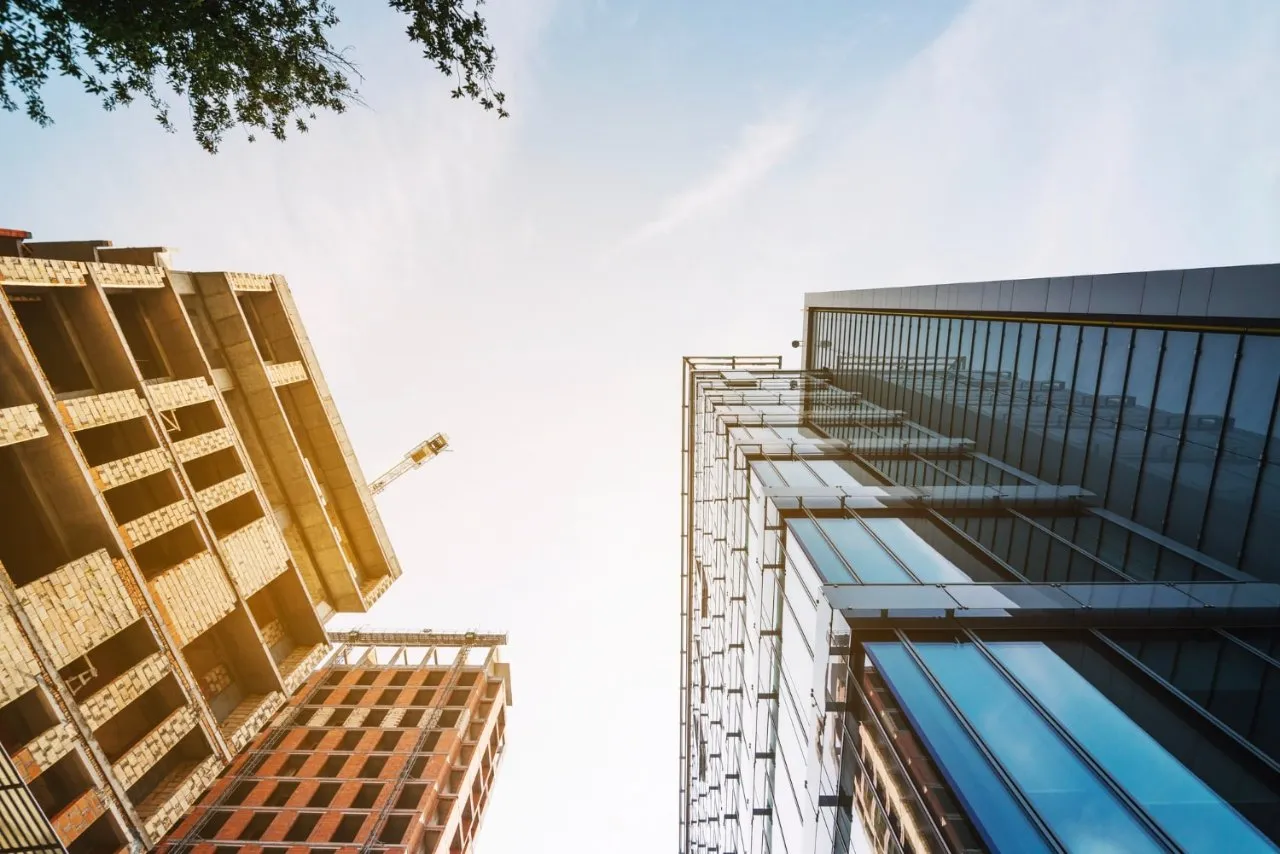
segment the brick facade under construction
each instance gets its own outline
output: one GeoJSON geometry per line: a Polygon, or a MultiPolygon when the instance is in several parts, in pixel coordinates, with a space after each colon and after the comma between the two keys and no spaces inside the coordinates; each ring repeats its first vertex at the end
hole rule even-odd
{"type": "Polygon", "coordinates": [[[109,242],[40,243],[8,230],[0,233],[0,624],[0,826],[0,850],[141,851],[153,846],[308,678],[329,650],[322,624],[335,611],[365,611],[401,573],[283,277],[273,275],[181,272],[169,268],[165,249],[112,247],[109,242]]]}
{"type": "Polygon", "coordinates": [[[409,633],[359,633],[336,651],[294,696],[270,725],[230,764],[197,805],[157,848],[165,854],[301,854],[307,852],[405,854],[466,854],[471,851],[504,746],[506,711],[511,699],[509,668],[499,657],[504,635],[413,636],[409,633]]]}

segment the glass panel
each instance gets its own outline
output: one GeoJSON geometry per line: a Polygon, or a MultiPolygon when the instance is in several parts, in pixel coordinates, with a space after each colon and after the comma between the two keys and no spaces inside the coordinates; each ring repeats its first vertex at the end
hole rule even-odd
{"type": "Polygon", "coordinates": [[[1167,332],[1165,340],[1165,348],[1160,367],[1155,409],[1152,413],[1146,458],[1144,462],[1136,509],[1133,518],[1140,523],[1157,531],[1162,531],[1180,439],[1184,424],[1199,333],[1185,332],[1167,332]]]}
{"type": "Polygon", "coordinates": [[[786,484],[769,462],[751,462],[751,470],[753,475],[753,479],[759,482],[760,486],[765,487],[782,487],[786,484]]]}
{"type": "Polygon", "coordinates": [[[1133,335],[1128,378],[1124,393],[1132,403],[1124,408],[1121,414],[1121,425],[1117,434],[1113,470],[1106,494],[1106,506],[1115,512],[1127,516],[1131,513],[1138,483],[1138,475],[1146,445],[1147,431],[1154,403],[1155,382],[1164,336],[1163,330],[1135,330],[1133,335]]]}
{"type": "Polygon", "coordinates": [[[861,580],[866,583],[877,583],[894,582],[911,583],[914,579],[887,553],[879,546],[858,519],[821,519],[818,524],[861,580]]]}
{"type": "Polygon", "coordinates": [[[857,583],[858,579],[851,573],[840,557],[823,538],[812,520],[798,518],[788,520],[787,524],[791,534],[790,539],[795,538],[802,544],[811,564],[827,584],[842,584],[857,583]]]}
{"type": "Polygon", "coordinates": [[[856,492],[864,492],[865,488],[858,481],[851,472],[845,469],[839,461],[833,460],[811,460],[808,464],[828,486],[837,486],[856,492]]]}
{"type": "Polygon", "coordinates": [[[925,677],[907,651],[898,643],[873,643],[865,645],[866,651],[940,769],[986,843],[994,851],[1027,852],[1047,851],[1048,847],[1028,817],[925,677]]]}
{"type": "Polygon", "coordinates": [[[863,523],[902,560],[922,582],[960,582],[972,580],[965,573],[931,547],[901,519],[887,518],[865,518],[863,523]]]}
{"type": "Polygon", "coordinates": [[[1247,852],[1275,850],[1259,832],[1064,661],[1042,643],[992,643],[989,648],[1088,753],[1136,800],[1179,845],[1189,852],[1247,852]]]}
{"type": "Polygon", "coordinates": [[[773,464],[788,486],[794,487],[803,486],[823,486],[822,482],[818,478],[806,465],[802,460],[774,460],[773,464]]]}
{"type": "Polygon", "coordinates": [[[917,644],[920,656],[986,744],[1069,851],[1095,851],[1154,852],[1163,850],[1140,822],[998,672],[973,645],[917,644]]]}
{"type": "Polygon", "coordinates": [[[1089,438],[1090,446],[1082,486],[1098,495],[1104,495],[1108,487],[1112,462],[1121,414],[1127,407],[1128,400],[1124,393],[1132,329],[1114,327],[1107,330],[1105,345],[1100,374],[1097,398],[1094,404],[1094,419],[1089,438]]]}
{"type": "Polygon", "coordinates": [[[1261,459],[1267,444],[1272,409],[1280,380],[1280,336],[1246,335],[1243,342],[1240,361],[1230,407],[1230,425],[1224,443],[1227,450],[1245,457],[1261,459]]]}

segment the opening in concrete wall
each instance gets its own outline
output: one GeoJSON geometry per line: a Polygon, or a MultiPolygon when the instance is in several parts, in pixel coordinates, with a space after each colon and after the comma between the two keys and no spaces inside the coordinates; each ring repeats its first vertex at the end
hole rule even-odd
{"type": "Polygon", "coordinates": [[[227,365],[220,341],[216,337],[201,296],[193,294],[186,294],[181,297],[183,306],[195,332],[200,347],[210,367],[216,369],[225,369],[227,365]]]}
{"type": "Polygon", "coordinates": [[[0,529],[0,560],[15,584],[21,586],[42,577],[73,558],[70,547],[58,530],[53,508],[45,494],[28,475],[28,468],[23,463],[27,445],[51,443],[55,440],[48,437],[23,444],[0,447],[0,529]]]}
{"type": "Polygon", "coordinates": [[[175,442],[213,431],[226,426],[217,405],[212,401],[202,401],[170,410],[165,418],[169,423],[168,432],[170,439],[175,442]],[[172,428],[176,423],[176,429],[172,428]]]}
{"type": "Polygon", "coordinates": [[[82,702],[152,654],[160,650],[156,640],[145,620],[139,619],[67,664],[58,673],[70,685],[77,700],[82,702]]]}
{"type": "Polygon", "coordinates": [[[125,292],[109,294],[108,302],[134,361],[143,379],[150,380],[173,378],[177,376],[171,366],[157,332],[146,310],[146,295],[125,292]]]}
{"type": "Polygon", "coordinates": [[[201,729],[197,727],[188,733],[169,750],[132,786],[128,790],[128,797],[136,805],[140,805],[165,781],[173,782],[177,778],[183,778],[193,770],[198,763],[212,754],[212,750],[201,729]]]}
{"type": "Polygon", "coordinates": [[[0,744],[11,756],[35,738],[57,724],[58,719],[51,701],[41,686],[37,685],[16,699],[0,707],[0,744]]]}
{"type": "Polygon", "coordinates": [[[263,360],[269,362],[284,362],[301,360],[301,352],[277,294],[273,292],[243,292],[236,295],[252,337],[263,360]]]}
{"type": "Polygon", "coordinates": [[[136,418],[81,430],[73,434],[88,466],[95,467],[159,447],[159,440],[146,419],[136,418]]]}
{"type": "Polygon", "coordinates": [[[355,841],[366,820],[366,816],[362,814],[347,814],[340,820],[329,841],[340,843],[347,843],[355,841]]]}
{"type": "Polygon", "coordinates": [[[207,516],[216,537],[222,539],[266,515],[256,494],[251,491],[208,511],[207,516]]]}
{"type": "Polygon", "coordinates": [[[92,779],[77,750],[72,750],[28,784],[29,788],[46,816],[54,817],[93,787],[92,779]]]}
{"type": "Polygon", "coordinates": [[[9,298],[22,330],[40,368],[56,395],[73,395],[79,393],[92,393],[97,387],[90,371],[87,358],[75,333],[58,294],[51,292],[10,293],[9,298]]]}
{"type": "Polygon", "coordinates": [[[282,838],[285,842],[301,842],[306,841],[320,818],[320,813],[304,813],[297,816],[282,838]]]}
{"type": "Polygon", "coordinates": [[[151,579],[171,568],[207,550],[207,545],[193,520],[137,546],[132,551],[136,562],[146,578],[151,579]]]}
{"type": "Polygon", "coordinates": [[[171,469],[166,469],[159,472],[103,490],[104,497],[117,524],[122,525],[175,503],[184,496],[171,469]]]}
{"type": "Polygon", "coordinates": [[[185,698],[173,676],[169,674],[124,707],[95,731],[95,736],[107,757],[113,763],[117,761],[173,712],[185,704],[185,698]]]}
{"type": "Polygon", "coordinates": [[[109,812],[102,815],[87,828],[72,842],[67,847],[68,854],[94,854],[105,851],[117,851],[126,845],[126,838],[113,816],[109,812]]]}
{"type": "Polygon", "coordinates": [[[246,471],[235,447],[228,447],[188,461],[183,466],[194,490],[198,491],[231,478],[246,471]]]}
{"type": "Polygon", "coordinates": [[[384,788],[384,784],[374,783],[368,783],[361,786],[352,802],[351,807],[358,809],[371,809],[375,804],[379,796],[384,788]]]}
{"type": "Polygon", "coordinates": [[[296,781],[281,781],[271,791],[270,795],[264,801],[265,805],[277,807],[284,806],[292,796],[300,784],[296,781]]]}

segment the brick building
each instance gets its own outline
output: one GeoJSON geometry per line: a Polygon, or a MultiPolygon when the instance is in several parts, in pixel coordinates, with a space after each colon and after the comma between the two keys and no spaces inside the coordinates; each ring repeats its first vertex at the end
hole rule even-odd
{"type": "Polygon", "coordinates": [[[71,851],[141,850],[155,843],[310,675],[329,649],[322,624],[334,611],[365,611],[401,573],[283,278],[239,273],[185,273],[170,269],[163,248],[115,248],[107,242],[37,243],[21,232],[0,232],[0,666],[0,743],[9,761],[0,765],[0,850],[41,850],[52,830],[71,851]]]}
{"type": "Polygon", "coordinates": [[[425,854],[465,854],[471,850],[504,745],[505,709],[511,702],[509,668],[499,657],[504,635],[375,632],[332,635],[342,642],[332,657],[291,699],[289,705],[231,764],[191,812],[158,847],[164,854],[299,854],[303,852],[421,852],[425,854]]]}

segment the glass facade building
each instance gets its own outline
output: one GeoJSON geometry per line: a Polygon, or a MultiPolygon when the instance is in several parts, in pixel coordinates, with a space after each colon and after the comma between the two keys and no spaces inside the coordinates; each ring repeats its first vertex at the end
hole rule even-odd
{"type": "Polygon", "coordinates": [[[1280,847],[1280,422],[1280,265],[809,294],[802,369],[786,371],[778,358],[690,358],[685,361],[680,811],[682,852],[1271,851],[1280,847]]]}

